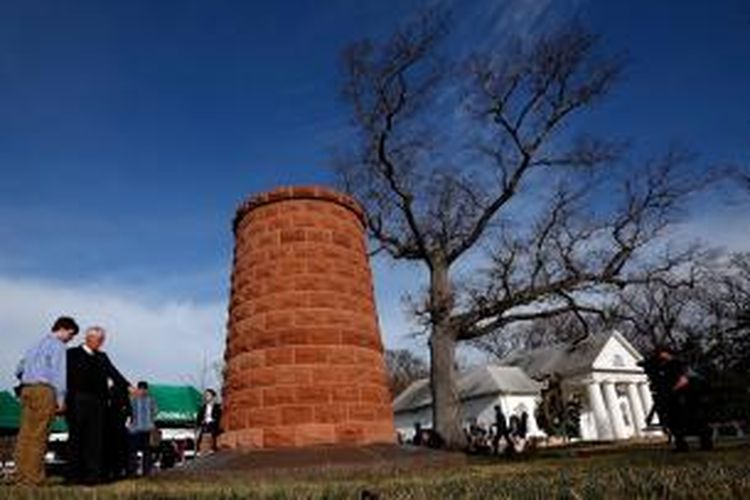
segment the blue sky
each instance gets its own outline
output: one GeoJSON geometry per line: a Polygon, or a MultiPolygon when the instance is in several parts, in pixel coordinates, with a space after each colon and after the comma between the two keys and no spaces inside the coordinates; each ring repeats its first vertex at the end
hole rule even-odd
{"type": "MultiPolygon", "coordinates": [[[[145,371],[149,363],[137,364],[139,335],[124,327],[148,332],[157,352],[181,334],[195,343],[192,360],[220,356],[232,242],[230,223],[235,206],[248,194],[282,184],[332,183],[327,161],[335,147],[348,140],[346,110],[339,98],[339,51],[347,41],[384,34],[425,2],[409,1],[297,1],[293,2],[97,1],[60,2],[27,0],[0,2],[0,300],[0,335],[19,342],[0,362],[2,367],[59,312],[55,297],[80,314],[84,323],[111,319],[119,333],[110,348],[145,371]],[[120,320],[127,310],[143,323],[120,320]],[[202,320],[190,325],[191,310],[202,320]],[[160,323],[171,313],[175,323],[160,323]]],[[[603,107],[588,117],[587,125],[609,135],[632,139],[647,151],[674,140],[692,147],[707,162],[750,163],[750,5],[747,1],[619,2],[493,0],[470,2],[437,2],[452,8],[456,25],[452,41],[458,49],[479,42],[489,45],[511,34],[526,35],[575,17],[601,34],[608,49],[626,51],[631,62],[621,85],[603,107]]],[[[723,238],[731,248],[750,248],[740,228],[750,226],[742,200],[728,205],[716,195],[689,223],[691,234],[710,239],[723,238]]],[[[400,345],[408,328],[398,299],[413,281],[415,270],[402,271],[385,261],[375,265],[381,319],[387,344],[400,345]]],[[[191,368],[184,373],[162,368],[155,376],[184,380],[191,368]]]]}

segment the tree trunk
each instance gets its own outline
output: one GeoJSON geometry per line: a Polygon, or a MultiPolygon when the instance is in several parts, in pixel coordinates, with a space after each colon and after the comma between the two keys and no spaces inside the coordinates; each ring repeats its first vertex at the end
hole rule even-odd
{"type": "Polygon", "coordinates": [[[448,275],[448,266],[439,264],[432,267],[430,288],[432,327],[430,340],[431,362],[431,386],[433,401],[433,427],[439,434],[449,449],[465,449],[466,441],[461,426],[461,407],[456,382],[455,354],[457,333],[453,328],[450,321],[453,304],[452,291],[448,275]]]}

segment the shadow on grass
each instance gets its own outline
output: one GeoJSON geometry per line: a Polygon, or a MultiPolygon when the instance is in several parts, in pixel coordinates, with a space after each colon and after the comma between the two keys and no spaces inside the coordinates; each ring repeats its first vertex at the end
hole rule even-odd
{"type": "Polygon", "coordinates": [[[299,498],[348,499],[360,498],[364,490],[370,492],[382,499],[474,499],[479,498],[580,499],[661,499],[668,498],[711,499],[750,498],[750,466],[747,459],[750,448],[746,442],[708,452],[676,454],[663,447],[633,448],[610,452],[564,457],[541,454],[528,460],[510,462],[490,459],[470,460],[468,464],[437,469],[403,471],[386,474],[364,470],[321,472],[312,477],[285,479],[279,475],[267,478],[248,477],[238,470],[202,481],[158,480],[128,481],[96,488],[71,488],[59,486],[27,490],[9,487],[0,488],[0,497],[18,499],[113,499],[117,498],[158,499],[168,498],[223,499],[295,499],[299,498]]]}

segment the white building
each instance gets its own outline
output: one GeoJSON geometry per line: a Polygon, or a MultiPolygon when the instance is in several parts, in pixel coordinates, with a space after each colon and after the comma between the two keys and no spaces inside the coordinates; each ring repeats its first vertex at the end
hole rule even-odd
{"type": "Polygon", "coordinates": [[[580,433],[582,440],[608,440],[659,435],[660,431],[646,430],[646,416],[654,405],[646,374],[638,364],[643,356],[617,331],[607,335],[592,336],[574,345],[557,345],[514,354],[502,360],[502,364],[519,367],[532,378],[540,380],[550,376],[560,376],[564,397],[578,397],[582,403],[580,433]]]}
{"type": "MultiPolygon", "coordinates": [[[[457,384],[462,404],[462,414],[465,424],[477,423],[489,430],[495,419],[494,405],[500,405],[507,419],[514,414],[519,416],[525,411],[528,415],[528,434],[534,436],[542,436],[534,418],[541,385],[528,377],[521,369],[510,366],[489,365],[472,369],[460,375],[457,384]]],[[[393,404],[396,430],[407,438],[413,437],[415,423],[419,422],[423,428],[432,428],[432,398],[428,379],[424,378],[414,382],[395,399],[393,404]]]]}
{"type": "MultiPolygon", "coordinates": [[[[610,440],[661,435],[660,431],[646,430],[645,417],[654,405],[644,370],[637,364],[643,357],[618,331],[607,335],[592,336],[574,345],[562,344],[516,353],[502,360],[499,365],[491,365],[473,369],[459,377],[458,383],[464,422],[469,423],[475,421],[488,427],[494,420],[494,405],[500,404],[506,417],[526,411],[529,416],[529,431],[531,435],[542,435],[533,417],[539,400],[543,381],[552,375],[560,378],[564,399],[575,397],[581,401],[580,435],[582,440],[610,440]]],[[[432,425],[431,396],[427,378],[413,383],[394,400],[395,427],[406,436],[410,438],[415,421],[428,429],[432,425]]]]}

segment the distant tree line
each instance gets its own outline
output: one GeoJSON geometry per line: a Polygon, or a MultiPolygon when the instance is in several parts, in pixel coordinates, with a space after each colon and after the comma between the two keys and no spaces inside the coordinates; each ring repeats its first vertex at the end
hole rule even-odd
{"type": "Polygon", "coordinates": [[[627,288],[609,303],[603,314],[587,315],[583,324],[579,318],[569,315],[535,321],[513,331],[498,331],[475,341],[474,346],[488,354],[491,359],[501,359],[511,352],[564,342],[574,342],[586,338],[589,330],[600,332],[617,328],[646,356],[657,346],[668,345],[690,365],[697,374],[707,379],[711,388],[712,413],[717,420],[750,420],[750,343],[750,253],[723,254],[719,252],[696,252],[692,261],[678,270],[662,275],[662,279],[627,288]]]}
{"type": "Polygon", "coordinates": [[[386,366],[389,378],[389,387],[392,398],[396,397],[415,381],[429,376],[429,369],[428,365],[424,359],[408,349],[385,350],[385,358],[386,366]]]}

